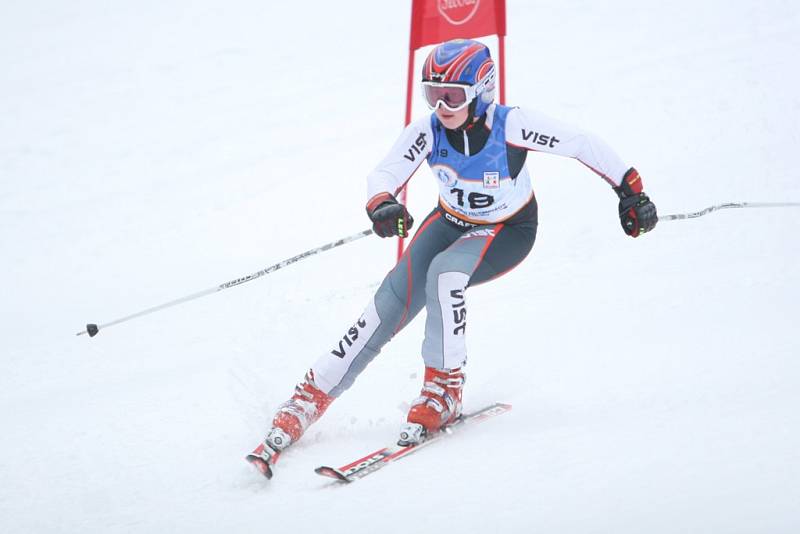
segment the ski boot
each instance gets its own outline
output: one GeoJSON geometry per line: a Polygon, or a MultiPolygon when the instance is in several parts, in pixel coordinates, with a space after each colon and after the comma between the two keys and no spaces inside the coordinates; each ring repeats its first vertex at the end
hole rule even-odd
{"type": "Polygon", "coordinates": [[[271,479],[273,475],[272,468],[277,462],[280,456],[282,450],[286,447],[285,443],[289,443],[291,441],[288,435],[284,431],[279,428],[272,428],[263,442],[258,445],[255,450],[246,456],[246,460],[255,466],[258,471],[268,479],[271,479]]]}
{"type": "Polygon", "coordinates": [[[277,461],[282,451],[298,440],[303,434],[307,428],[321,417],[334,399],[317,388],[313,376],[313,371],[309,370],[305,377],[304,381],[298,384],[292,397],[281,405],[272,422],[272,426],[265,439],[246,459],[255,465],[262,474],[268,478],[272,477],[272,467],[277,461]]]}
{"type": "Polygon", "coordinates": [[[453,369],[437,369],[430,367],[426,367],[423,387],[420,395],[412,404],[407,417],[407,423],[401,428],[398,445],[403,446],[417,445],[425,440],[427,436],[439,431],[444,427],[452,423],[462,415],[462,392],[465,379],[465,374],[461,368],[453,369]]]}

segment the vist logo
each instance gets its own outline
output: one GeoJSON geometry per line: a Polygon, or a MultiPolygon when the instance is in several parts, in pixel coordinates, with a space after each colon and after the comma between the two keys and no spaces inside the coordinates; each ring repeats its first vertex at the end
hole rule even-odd
{"type": "Polygon", "coordinates": [[[500,187],[500,181],[499,172],[483,172],[483,178],[484,188],[495,189],[500,187]]]}
{"type": "Polygon", "coordinates": [[[550,147],[548,148],[553,148],[555,144],[561,142],[554,136],[541,134],[537,132],[529,131],[523,128],[522,130],[522,136],[524,141],[530,141],[531,143],[550,147]]]}
{"type": "Polygon", "coordinates": [[[423,153],[423,149],[427,146],[426,133],[422,132],[417,138],[408,150],[408,152],[403,157],[409,161],[414,162],[417,156],[423,153]]]}
{"type": "Polygon", "coordinates": [[[439,12],[450,24],[457,25],[462,25],[470,21],[475,15],[478,10],[480,4],[480,0],[437,0],[437,7],[439,12]]]}
{"type": "Polygon", "coordinates": [[[464,291],[457,289],[450,291],[450,296],[454,301],[451,305],[455,327],[453,330],[453,335],[465,334],[466,325],[466,317],[467,313],[464,296],[464,291]]]}
{"type": "Polygon", "coordinates": [[[358,339],[361,331],[366,327],[367,323],[363,316],[358,320],[356,324],[351,327],[338,343],[338,351],[336,348],[331,351],[332,354],[340,358],[344,358],[347,354],[347,349],[352,346],[354,342],[358,339]]]}

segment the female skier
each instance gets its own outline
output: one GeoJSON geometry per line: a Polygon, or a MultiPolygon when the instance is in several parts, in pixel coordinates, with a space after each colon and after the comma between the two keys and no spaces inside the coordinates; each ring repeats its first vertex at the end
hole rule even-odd
{"type": "Polygon", "coordinates": [[[378,237],[407,236],[414,222],[406,208],[394,196],[426,159],[439,185],[438,205],[426,216],[397,265],[389,272],[363,314],[332,347],[315,362],[290,399],[280,406],[264,442],[248,457],[268,478],[280,452],[296,441],[354,381],[387,342],[425,307],[427,313],[424,339],[421,350],[425,371],[421,395],[413,402],[401,431],[399,445],[414,445],[460,416],[464,381],[466,312],[466,288],[497,278],[519,264],[531,251],[537,231],[537,206],[525,160],[529,150],[576,158],[612,185],[619,198],[619,215],[624,232],[634,238],[653,229],[658,219],[655,207],[643,190],[640,175],[599,138],[556,121],[532,110],[494,104],[495,68],[488,47],[474,40],[453,40],[434,47],[422,67],[423,96],[433,113],[409,125],[384,159],[367,178],[367,213],[378,237]]]}

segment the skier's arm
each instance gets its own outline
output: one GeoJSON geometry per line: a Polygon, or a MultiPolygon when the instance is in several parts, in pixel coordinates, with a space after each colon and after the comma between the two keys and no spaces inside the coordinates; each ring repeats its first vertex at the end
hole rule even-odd
{"type": "Polygon", "coordinates": [[[367,177],[367,199],[368,203],[378,195],[385,193],[395,195],[414,173],[430,152],[433,138],[430,123],[430,117],[426,116],[408,125],[388,153],[372,172],[367,177]]]}
{"type": "Polygon", "coordinates": [[[573,127],[533,110],[516,108],[509,113],[506,125],[507,143],[530,150],[545,152],[577,159],[611,184],[620,200],[619,207],[620,220],[625,233],[635,237],[652,229],[657,222],[657,215],[655,206],[644,192],[641,178],[637,170],[625,164],[615,151],[596,135],[573,127]]]}
{"type": "Polygon", "coordinates": [[[607,181],[614,187],[620,186],[623,177],[630,167],[624,163],[614,150],[601,139],[592,133],[581,130],[533,110],[516,108],[508,114],[506,130],[507,143],[530,150],[544,152],[577,159],[607,181]]]}
{"type": "Polygon", "coordinates": [[[432,142],[432,133],[430,127],[430,117],[425,117],[407,126],[387,155],[367,177],[367,198],[366,211],[373,224],[373,232],[382,238],[395,236],[406,237],[413,224],[413,219],[405,207],[397,201],[394,195],[403,187],[430,152],[430,146],[432,142]]]}

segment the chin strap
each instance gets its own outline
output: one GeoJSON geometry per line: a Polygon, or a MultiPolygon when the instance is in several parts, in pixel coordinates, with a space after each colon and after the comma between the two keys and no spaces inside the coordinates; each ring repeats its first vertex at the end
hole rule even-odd
{"type": "Polygon", "coordinates": [[[458,129],[466,129],[480,118],[474,116],[477,106],[478,97],[474,97],[468,107],[468,111],[467,116],[464,122],[458,129]]]}

